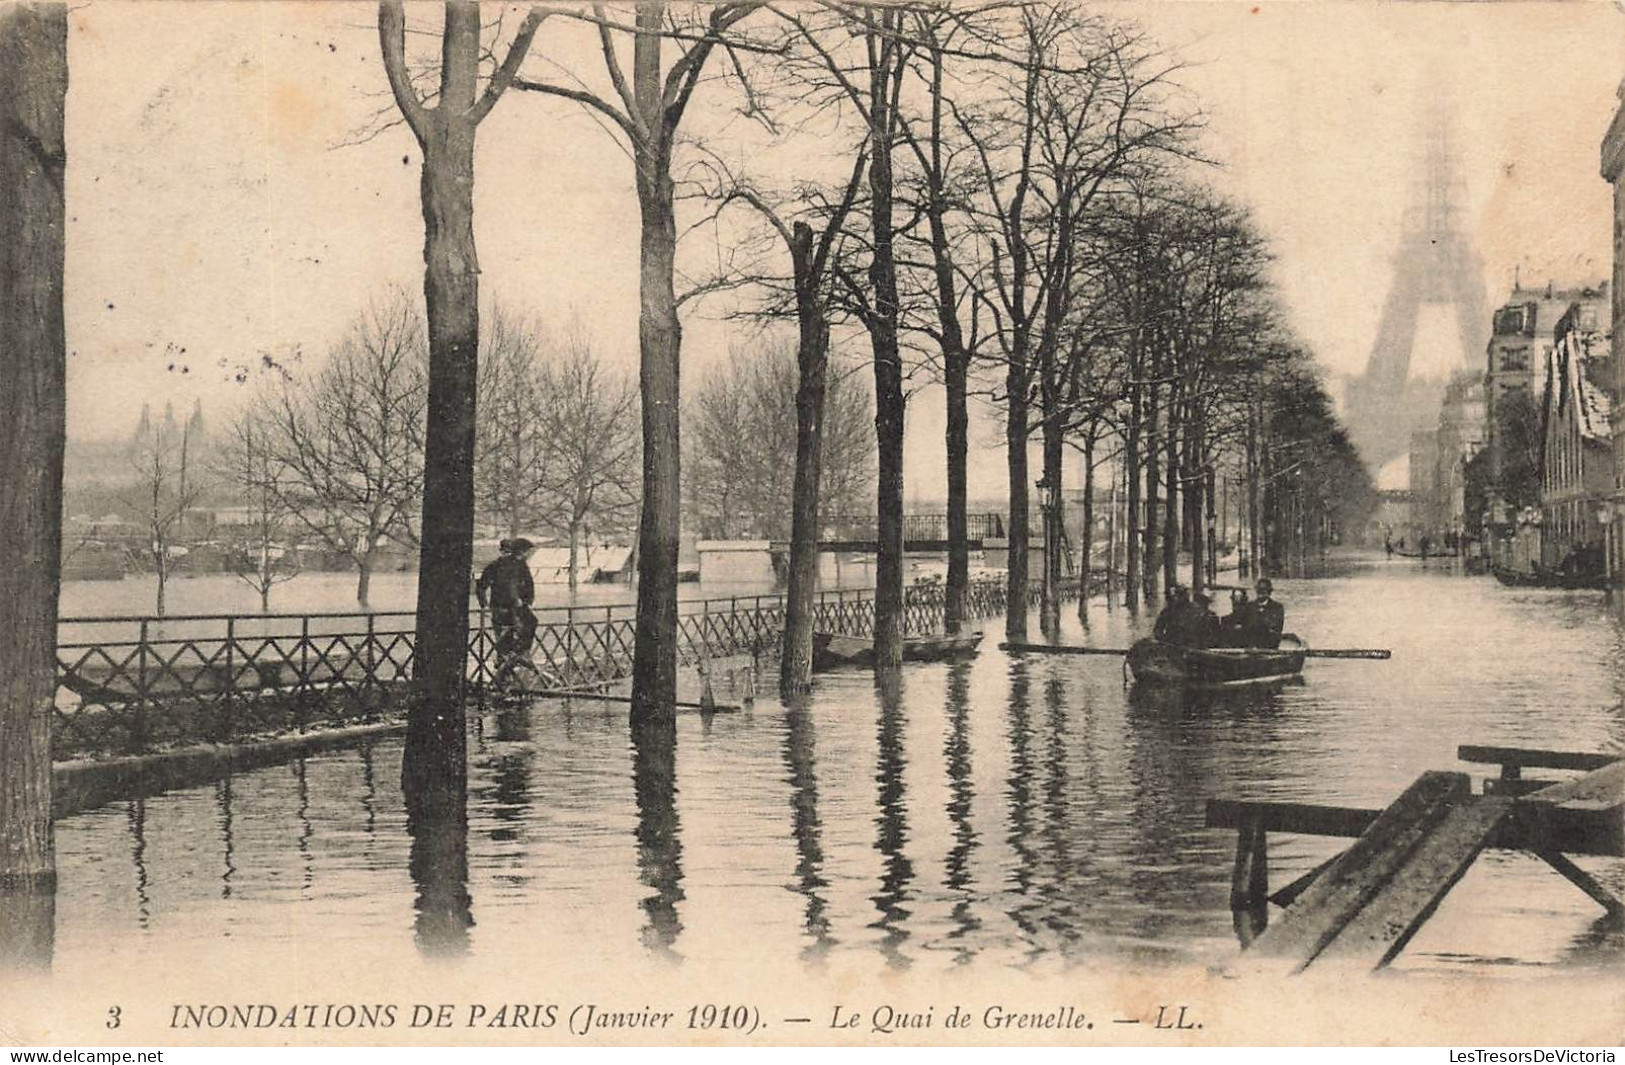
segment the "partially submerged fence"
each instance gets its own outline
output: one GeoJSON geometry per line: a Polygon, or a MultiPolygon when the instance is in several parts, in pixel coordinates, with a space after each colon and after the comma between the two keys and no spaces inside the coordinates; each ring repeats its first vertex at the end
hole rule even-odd
{"type": "MultiPolygon", "coordinates": [[[[59,658],[61,692],[56,711],[53,752],[58,759],[97,753],[139,753],[183,743],[230,742],[254,736],[376,720],[400,702],[411,675],[415,619],[410,612],[244,615],[185,615],[162,618],[90,617],[63,619],[59,658]]],[[[631,675],[636,608],[631,604],[539,608],[534,659],[542,683],[551,688],[584,689],[602,686],[631,675]]],[[[732,655],[776,656],[786,611],[782,595],[680,601],[676,638],[682,664],[732,655]]],[[[817,599],[815,629],[859,636],[873,632],[873,591],[827,591],[817,599]]],[[[945,586],[921,582],[905,590],[904,625],[908,635],[941,630],[945,586]]],[[[468,676],[478,690],[489,680],[495,667],[494,639],[483,610],[472,613],[468,676]]],[[[1005,582],[989,580],[970,584],[967,607],[972,616],[997,616],[1006,610],[1005,582]]],[[[1040,590],[1034,584],[1028,598],[1035,604],[1040,590]]]]}

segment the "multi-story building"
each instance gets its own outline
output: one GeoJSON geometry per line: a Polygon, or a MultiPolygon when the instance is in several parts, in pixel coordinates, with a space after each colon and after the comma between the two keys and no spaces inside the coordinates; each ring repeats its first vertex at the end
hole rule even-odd
{"type": "Polygon", "coordinates": [[[1409,485],[1412,501],[1412,521],[1416,537],[1443,532],[1441,499],[1437,479],[1438,455],[1437,430],[1412,431],[1409,452],[1409,485]]]}
{"type": "Polygon", "coordinates": [[[1612,403],[1607,389],[1613,382],[1614,366],[1607,334],[1593,317],[1589,329],[1582,325],[1577,306],[1560,321],[1554,349],[1548,360],[1542,406],[1541,561],[1544,568],[1572,573],[1602,573],[1608,551],[1605,507],[1616,488],[1610,420],[1612,403]]]}
{"type": "MultiPolygon", "coordinates": [[[[1553,285],[1538,290],[1515,287],[1507,303],[1494,313],[1484,380],[1486,436],[1492,485],[1504,488],[1514,472],[1504,437],[1509,424],[1521,414],[1526,418],[1526,439],[1533,436],[1559,324],[1567,320],[1582,330],[1596,330],[1608,317],[1608,285],[1557,290],[1553,285]]],[[[1526,501],[1510,499],[1492,488],[1485,522],[1492,562],[1516,568],[1543,556],[1538,544],[1540,513],[1526,501]]],[[[1539,469],[1532,469],[1527,492],[1532,496],[1539,488],[1533,481],[1539,469]]]]}
{"type": "Polygon", "coordinates": [[[1625,81],[1619,89],[1621,105],[1604,137],[1601,148],[1601,176],[1613,185],[1614,198],[1611,348],[1614,354],[1614,423],[1612,427],[1614,451],[1615,485],[1611,504],[1598,508],[1612,531],[1607,541],[1606,565],[1611,584],[1616,588],[1625,587],[1625,338],[1620,334],[1625,328],[1625,186],[1621,183],[1625,169],[1625,81]]]}
{"type": "Polygon", "coordinates": [[[1468,463],[1485,447],[1486,437],[1485,394],[1483,375],[1472,371],[1461,371],[1448,382],[1442,399],[1436,441],[1437,465],[1434,479],[1436,496],[1436,523],[1447,532],[1461,536],[1468,525],[1466,511],[1466,475],[1468,463]]]}

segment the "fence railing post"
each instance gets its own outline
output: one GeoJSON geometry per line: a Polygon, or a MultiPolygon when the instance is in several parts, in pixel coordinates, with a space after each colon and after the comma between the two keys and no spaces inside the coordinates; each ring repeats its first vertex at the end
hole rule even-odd
{"type": "Polygon", "coordinates": [[[235,617],[228,617],[226,621],[225,668],[222,718],[217,729],[217,737],[220,742],[230,742],[235,733],[235,705],[236,683],[235,656],[235,617]]]}
{"type": "Polygon", "coordinates": [[[296,714],[296,725],[300,731],[304,731],[308,715],[308,702],[311,696],[311,687],[309,671],[310,633],[310,618],[306,616],[301,618],[301,630],[299,664],[299,684],[295,698],[296,714]]]}
{"type": "Polygon", "coordinates": [[[148,664],[149,650],[149,620],[143,617],[139,627],[136,686],[137,697],[130,727],[130,749],[132,753],[139,753],[145,750],[147,738],[147,711],[150,687],[148,664]]]}
{"type": "Polygon", "coordinates": [[[381,689],[377,671],[376,625],[375,614],[369,611],[366,616],[366,630],[363,659],[363,694],[362,703],[364,712],[369,716],[373,714],[381,689]]]}

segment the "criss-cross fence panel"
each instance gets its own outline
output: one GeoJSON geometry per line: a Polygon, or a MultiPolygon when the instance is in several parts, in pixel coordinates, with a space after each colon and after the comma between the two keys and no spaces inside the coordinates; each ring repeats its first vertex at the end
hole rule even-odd
{"type": "MultiPolygon", "coordinates": [[[[368,721],[403,706],[412,675],[414,626],[411,613],[65,618],[58,657],[61,689],[55,712],[55,757],[149,751],[188,743],[229,742],[295,730],[368,721]]],[[[632,675],[635,613],[630,603],[606,606],[541,608],[532,659],[540,686],[567,689],[599,688],[632,675]]],[[[783,596],[687,600],[679,604],[676,638],[679,661],[691,665],[726,656],[777,657],[785,620],[783,596]]],[[[815,602],[814,628],[856,636],[873,634],[875,602],[871,589],[822,593],[815,602]]],[[[942,630],[945,587],[924,581],[905,590],[903,627],[910,636],[942,630]]],[[[477,691],[496,675],[495,637],[484,610],[471,613],[468,676],[477,691]]],[[[966,604],[972,616],[993,616],[1005,611],[1005,582],[990,580],[971,583],[966,604]]],[[[1035,604],[1040,593],[1035,585],[1028,598],[1035,604]]],[[[1076,595],[1075,582],[1063,591],[1076,595]]]]}

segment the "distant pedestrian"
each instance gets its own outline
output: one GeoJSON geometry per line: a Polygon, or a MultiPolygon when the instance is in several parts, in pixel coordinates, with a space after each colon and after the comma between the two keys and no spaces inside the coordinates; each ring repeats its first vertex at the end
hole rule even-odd
{"type": "Polygon", "coordinates": [[[489,607],[496,640],[497,667],[492,682],[497,687],[507,685],[516,669],[525,666],[535,670],[529,658],[538,622],[530,607],[534,600],[534,581],[527,560],[535,547],[527,538],[501,540],[499,557],[485,567],[476,583],[476,597],[482,608],[489,607]]]}

